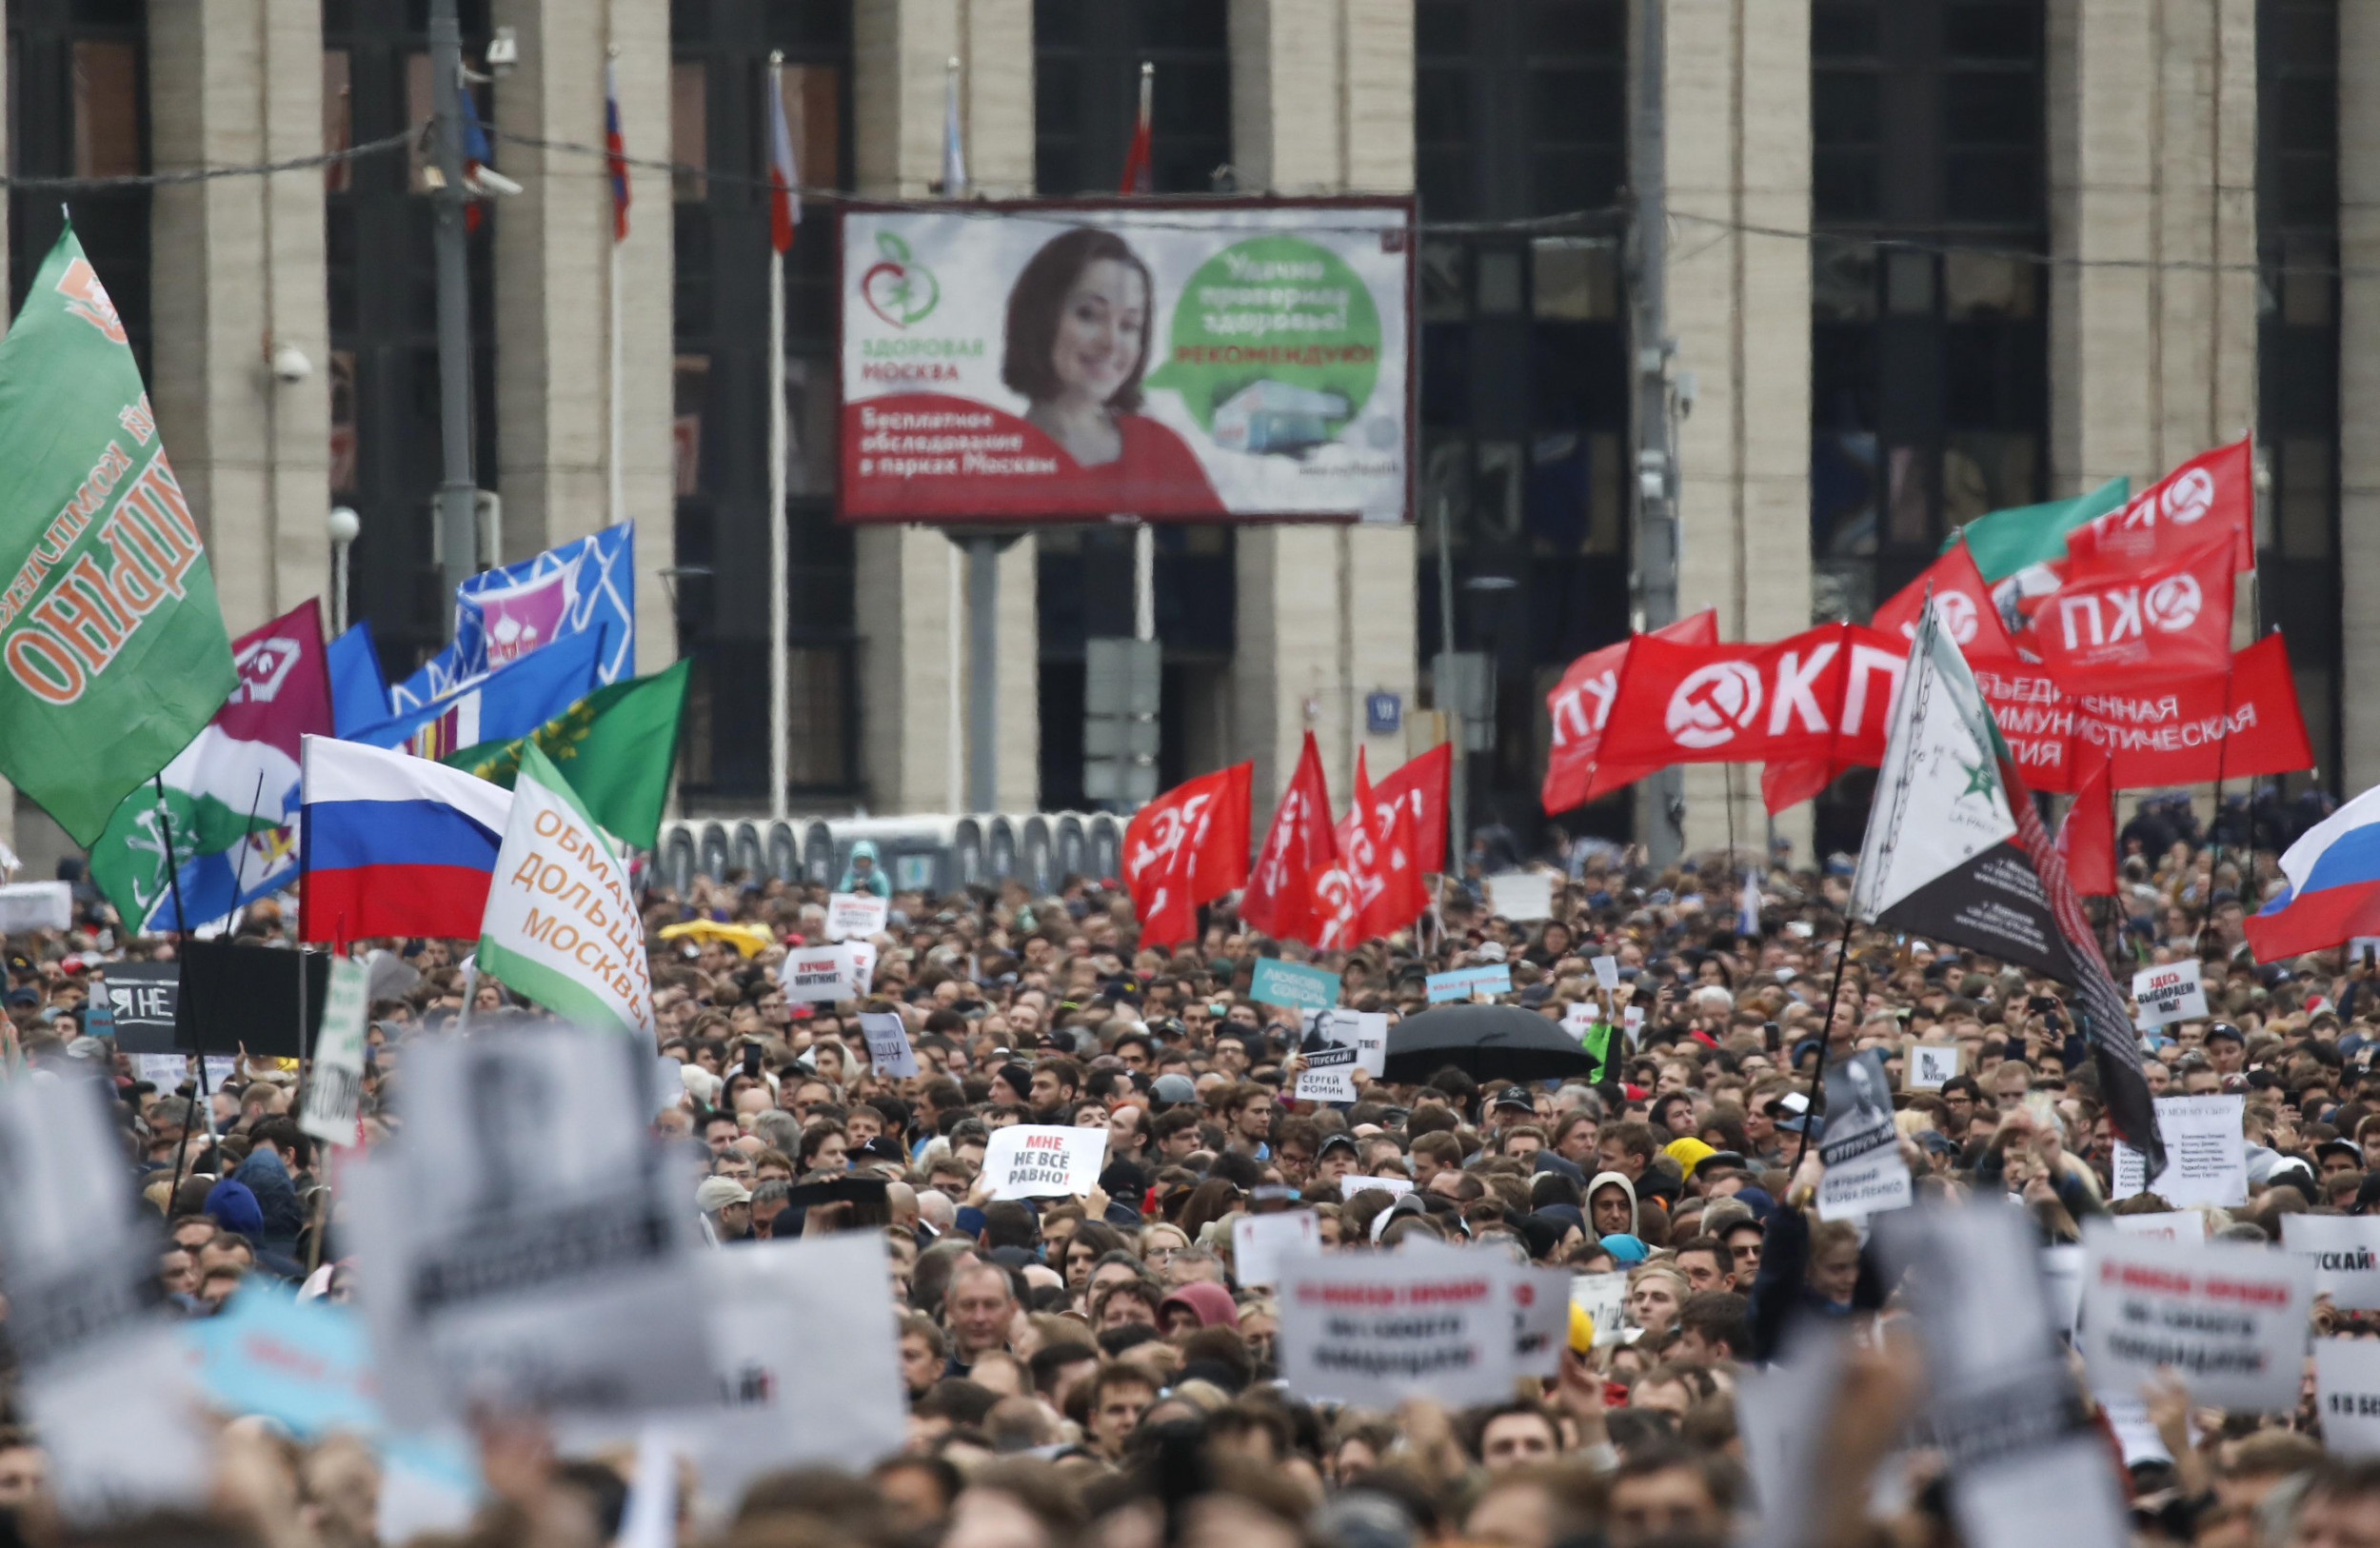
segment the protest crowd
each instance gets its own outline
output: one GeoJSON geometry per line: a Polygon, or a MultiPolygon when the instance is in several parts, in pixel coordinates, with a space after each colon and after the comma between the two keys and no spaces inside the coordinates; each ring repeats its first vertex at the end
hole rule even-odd
{"type": "MultiPolygon", "coordinates": [[[[700,1165],[685,1209],[711,1251],[851,1233],[883,1240],[906,1410],[902,1443],[866,1467],[772,1470],[682,1539],[863,1548],[1052,1548],[1099,1543],[1633,1545],[1730,1542],[1759,1518],[1737,1398],[1789,1340],[1833,1325],[1854,1335],[1838,1385],[1798,1411],[1811,1509],[1792,1542],[1953,1542],[1939,1455],[1906,1436],[1927,1379],[1901,1299],[1854,1224],[1815,1216],[1824,1163],[1801,1134],[1821,1053],[1875,1049],[1894,1086],[1892,1125],[1919,1200],[2015,1199],[2043,1249],[2073,1243],[2095,1218],[2173,1214],[2154,1193],[2114,1199],[2111,1133],[2061,986],[1954,948],[1854,927],[1831,1019],[1849,865],[1767,871],[1750,921],[1726,859],[1662,872],[1586,844],[1548,862],[1552,917],[1524,923],[1491,914],[1478,885],[1451,882],[1417,929],[1327,957],[1350,1006],[1403,1018],[1424,1010],[1427,974],[1501,963],[1511,1003],[1553,1020],[1577,1004],[1612,1036],[1604,1068],[1562,1082],[1479,1082],[1454,1065],[1329,1104],[1297,1101],[1298,1017],[1251,996],[1259,960],[1301,955],[1242,926],[1224,899],[1180,950],[1144,948],[1123,893],[1071,876],[1059,896],[891,894],[868,999],[791,1003],[778,978],[788,944],[821,939],[829,889],[731,874],[642,896],[661,1046],[684,1087],[651,1127],[700,1165]],[[1438,1241],[1593,1279],[1610,1300],[1569,1309],[1557,1366],[1489,1402],[1449,1405],[1422,1391],[1384,1408],[1311,1400],[1280,1385],[1282,1306],[1244,1261],[1246,1221],[1307,1211],[1324,1254],[1395,1253],[1438,1241]],[[1106,1148],[1087,1195],[995,1200],[984,1161],[995,1134],[1013,1124],[1103,1130],[1106,1148]],[[857,1024],[863,1011],[900,1015],[919,1073],[882,1075],[857,1024]],[[1913,1042],[1954,1050],[1954,1075],[1914,1090],[1903,1081],[1913,1042]],[[1616,959],[1616,987],[1599,988],[1594,958],[1616,959]]],[[[2242,950],[2241,917],[2273,857],[2206,843],[2181,804],[2151,804],[2125,833],[2125,893],[2105,922],[2147,961],[2195,964],[2212,1014],[2162,1029],[2147,1075],[2156,1093],[2240,1097],[2249,1197],[2195,1211],[2212,1240],[2276,1242],[2286,1217],[2361,1215],[2380,1206],[2380,1109],[2372,968],[2337,952],[2259,967],[2242,950]]],[[[69,931],[14,938],[8,962],[8,1056],[42,1076],[112,1071],[127,1178],[169,1231],[157,1282],[174,1311],[195,1320],[276,1280],[334,1304],[356,1299],[332,1155],[292,1123],[295,1071],[257,1058],[208,1091],[161,1089],[81,1025],[111,965],[174,950],[153,938],[118,946],[97,903],[69,931]]],[[[2380,1542],[2380,1469],[2330,1449],[2313,1397],[2267,1412],[2223,1410],[2170,1376],[2121,1417],[2089,1417],[2138,1540],[2233,1544],[2380,1542]]],[[[208,1519],[78,1539],[45,1510],[42,1438],[17,1412],[0,1437],[0,1503],[18,1540],[263,1542],[339,1548],[376,1541],[374,1460],[356,1440],[243,1419],[223,1433],[208,1519]]],[[[486,1501],[441,1541],[599,1543],[619,1534],[632,1464],[618,1449],[570,1457],[532,1415],[487,1414],[479,1432],[486,1501]]],[[[512,996],[462,967],[467,942],[379,942],[361,1121],[367,1146],[404,1129],[410,1045],[472,1012],[500,1022],[512,996]]],[[[2311,1311],[2317,1336],[2380,1340],[2380,1316],[2321,1300],[2311,1311]]],[[[240,925],[255,944],[280,939],[285,921],[266,903],[240,925]]],[[[790,1374],[790,1400],[832,1413],[843,1398],[790,1374]]],[[[862,863],[844,883],[863,896],[890,890],[862,863]]]]}

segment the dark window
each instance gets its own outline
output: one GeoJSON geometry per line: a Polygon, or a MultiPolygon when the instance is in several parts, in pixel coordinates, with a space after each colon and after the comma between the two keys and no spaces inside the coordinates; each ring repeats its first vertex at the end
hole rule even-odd
{"type": "MultiPolygon", "coordinates": [[[[672,123],[676,159],[721,174],[678,176],[672,190],[675,339],[673,403],[679,650],[694,662],[680,782],[689,795],[748,801],[768,795],[769,529],[767,444],[768,208],[764,189],[767,56],[783,50],[782,98],[798,168],[804,184],[850,188],[851,52],[848,0],[672,0],[672,123]]],[[[852,534],[833,522],[835,411],[834,223],[829,209],[812,205],[786,258],[788,469],[786,509],[790,675],[789,783],[800,793],[845,796],[859,787],[859,718],[852,534]]]]}
{"type": "Polygon", "coordinates": [[[2259,456],[2271,482],[2258,556],[2261,617],[2283,625],[2317,767],[2339,794],[2343,592],[2338,566],[2340,397],[2338,136],[2339,0],[2265,0],[2258,8],[2258,262],[2265,267],[2259,325],[2259,456]]]}
{"type": "MultiPolygon", "coordinates": [[[[1626,5],[1620,0],[1418,0],[1418,174],[1424,214],[1435,222],[1573,215],[1559,235],[1438,234],[1424,239],[1420,277],[1422,330],[1419,647],[1425,662],[1441,648],[1437,531],[1444,524],[1456,591],[1455,647],[1495,658],[1497,711],[1494,749],[1469,761],[1478,816],[1494,815],[1534,831],[1540,819],[1536,787],[1545,754],[1543,694],[1570,659],[1626,632],[1629,377],[1616,207],[1626,172],[1626,5]]],[[[1624,802],[1584,815],[1597,831],[1626,832],[1624,802]]]]}
{"type": "Polygon", "coordinates": [[[1226,0],[1035,0],[1036,176],[1039,192],[1055,195],[1117,192],[1137,118],[1141,64],[1153,64],[1151,170],[1153,192],[1208,192],[1230,155],[1230,75],[1226,0]]]}
{"type": "MultiPolygon", "coordinates": [[[[141,175],[149,169],[145,9],[120,0],[11,0],[8,8],[9,170],[22,178],[141,175]]],[[[79,241],[120,312],[146,380],[151,359],[150,190],[135,187],[105,189],[10,189],[9,233],[11,313],[20,305],[42,261],[58,239],[69,210],[79,241]]]]}
{"type": "MultiPolygon", "coordinates": [[[[417,154],[371,156],[326,169],[327,294],[331,350],[333,497],[359,511],[364,526],[350,564],[350,616],[368,620],[391,678],[406,676],[443,645],[448,603],[435,553],[432,497],[442,475],[433,257],[434,211],[422,181],[423,158],[417,154]]],[[[395,134],[427,116],[430,86],[425,10],[405,0],[327,0],[323,10],[326,136],[347,145],[395,134]]],[[[478,477],[492,485],[494,465],[492,252],[500,208],[489,203],[468,241],[478,477]]],[[[466,0],[462,9],[466,58],[475,61],[488,35],[486,0],[466,0]]],[[[502,86],[474,85],[482,113],[500,112],[502,86]]]]}

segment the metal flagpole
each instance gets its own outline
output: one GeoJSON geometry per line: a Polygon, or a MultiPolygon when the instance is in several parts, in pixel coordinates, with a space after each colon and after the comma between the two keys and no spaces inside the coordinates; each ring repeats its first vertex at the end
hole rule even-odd
{"type": "MultiPolygon", "coordinates": [[[[769,329],[767,363],[769,562],[770,566],[769,652],[770,812],[776,819],[785,817],[789,746],[789,686],[786,650],[788,626],[788,561],[785,525],[787,428],[784,390],[784,293],[783,254],[772,242],[768,274],[769,329]]],[[[771,51],[766,84],[773,104],[782,100],[782,51],[771,51]]]]}
{"type": "MultiPolygon", "coordinates": [[[[609,409],[607,466],[609,524],[616,526],[625,520],[623,462],[625,358],[623,327],[623,245],[615,225],[609,248],[608,280],[609,379],[608,406],[609,409]]],[[[607,98],[616,95],[616,69],[606,76],[607,98]]],[[[609,45],[606,56],[615,63],[621,52],[618,44],[609,45]]]]}
{"type": "MultiPolygon", "coordinates": [[[[463,64],[457,0],[431,0],[428,32],[433,90],[434,140],[441,185],[434,194],[436,302],[443,473],[437,498],[445,588],[450,595],[477,572],[476,489],[474,473],[468,276],[460,93],[463,64]]],[[[444,608],[444,625],[450,639],[456,613],[450,602],[444,608]]]]}
{"type": "Polygon", "coordinates": [[[1155,640],[1154,561],[1153,527],[1145,521],[1137,521],[1134,532],[1134,603],[1135,614],[1134,638],[1138,641],[1146,642],[1155,640]]]}
{"type": "Polygon", "coordinates": [[[946,790],[947,809],[954,814],[966,810],[964,778],[966,737],[962,631],[966,615],[961,548],[956,542],[945,543],[947,582],[947,724],[946,790]]]}

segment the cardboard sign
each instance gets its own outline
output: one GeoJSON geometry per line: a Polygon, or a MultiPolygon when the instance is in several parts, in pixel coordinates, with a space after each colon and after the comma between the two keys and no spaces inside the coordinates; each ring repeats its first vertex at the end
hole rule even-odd
{"type": "Polygon", "coordinates": [[[1337,1005],[1340,989],[1340,976],[1319,968],[1260,957],[1256,963],[1249,996],[1258,1002],[1291,1009],[1321,1009],[1337,1005]]]}
{"type": "Polygon", "coordinates": [[[1297,1210],[1284,1213],[1259,1215],[1241,1214],[1234,1218],[1232,1239],[1234,1276],[1241,1287],[1277,1284],[1279,1264],[1285,1258],[1319,1251],[1319,1218],[1312,1210],[1297,1210]]]}
{"type": "Polygon", "coordinates": [[[1590,963],[1598,986],[1607,991],[1616,990],[1620,982],[1618,959],[1615,956],[1603,955],[1591,959],[1590,963]]]}
{"type": "Polygon", "coordinates": [[[2341,1456],[2367,1456],[2380,1454],[2380,1340],[2362,1339],[2321,1339],[2313,1341],[2318,1411],[2325,1449],[2341,1456]]]}
{"type": "Polygon", "coordinates": [[[889,917],[889,900],[871,893],[853,893],[830,892],[826,912],[825,934],[829,943],[850,940],[865,940],[886,929],[889,917]]]}
{"type": "Polygon", "coordinates": [[[1551,917],[1554,879],[1549,872],[1507,872],[1484,878],[1489,915],[1526,923],[1551,917]]]}
{"type": "Polygon", "coordinates": [[[1431,1004],[1469,1000],[1476,995],[1493,995],[1510,993],[1512,988],[1508,963],[1493,963],[1428,975],[1425,981],[1428,1001],[1431,1004]]]}
{"type": "Polygon", "coordinates": [[[2342,1310],[2380,1309],[2380,1219],[2370,1217],[2330,1217],[2291,1213],[2281,1217],[2283,1249],[2309,1257],[2314,1261],[2314,1292],[2330,1296],[2334,1306],[2342,1310]]]}
{"type": "MultiPolygon", "coordinates": [[[[862,943],[847,942],[824,946],[804,946],[790,949],[780,966],[779,974],[785,1000],[795,1002],[832,1002],[860,998],[867,986],[860,974],[862,943]]],[[[873,948],[864,948],[869,952],[868,964],[872,968],[873,948]]]]}
{"type": "Polygon", "coordinates": [[[92,986],[94,995],[105,994],[113,1019],[118,1051],[140,1054],[166,1054],[175,1051],[174,1030],[177,1023],[180,990],[180,963],[172,962],[126,962],[106,963],[101,969],[101,980],[92,986]]]}
{"type": "Polygon", "coordinates": [[[327,990],[329,954],[217,942],[187,941],[182,943],[174,1047],[187,1051],[260,1056],[297,1060],[308,1053],[327,990]]]}
{"type": "Polygon", "coordinates": [[[2246,1204],[2249,1196],[2243,1118],[2243,1095],[2159,1098],[2154,1104],[2159,1135],[2167,1152],[2168,1165],[2153,1181],[2145,1179],[2145,1157],[2118,1141],[2112,1156],[2112,1197],[2118,1201],[2147,1190],[2180,1208],[2203,1204],[2226,1207],[2246,1204]]]}
{"type": "Polygon", "coordinates": [[[1627,1284],[1628,1275],[1623,1271],[1575,1274],[1572,1278],[1570,1300],[1589,1316],[1594,1325],[1594,1346],[1599,1348],[1621,1342],[1626,1325],[1627,1284]]]}
{"type": "Polygon", "coordinates": [[[369,969],[366,963],[345,956],[332,959],[323,1014],[299,1121],[301,1130],[333,1146],[358,1143],[366,1043],[369,969]]]}
{"type": "Polygon", "coordinates": [[[2144,1030],[2186,1021],[2203,1019],[2210,1015],[2199,963],[2192,961],[2144,968],[2133,975],[2132,992],[2138,1010],[2136,1025],[2144,1030]]]}
{"type": "Polygon", "coordinates": [[[914,1049],[901,1016],[890,1012],[862,1012],[858,1019],[867,1043],[870,1062],[878,1075],[891,1079],[912,1078],[920,1072],[914,1049]]]}
{"type": "Polygon", "coordinates": [[[1854,1219],[1908,1206],[1912,1199],[1912,1177],[1898,1147],[1899,1134],[1894,1123],[1889,1082],[1879,1050],[1872,1049],[1828,1065],[1825,1075],[1826,1112],[1819,1147],[1825,1165],[1816,1200],[1821,1220],[1854,1219]]]}
{"type": "Polygon", "coordinates": [[[70,883],[62,881],[0,883],[0,935],[50,929],[65,931],[72,926],[72,891],[70,883]]]}
{"type": "Polygon", "coordinates": [[[2297,1403],[2315,1265],[2308,1257],[2226,1241],[2169,1242],[2121,1233],[2087,1223],[2081,1344],[2093,1388],[2134,1393],[2162,1367],[2171,1367],[2189,1381],[2193,1402],[2227,1408],[2287,1411],[2297,1403]]]}
{"type": "Polygon", "coordinates": [[[1963,1051],[1956,1043],[1934,1043],[1913,1042],[1906,1048],[1904,1056],[1904,1088],[1911,1091],[1939,1090],[1959,1073],[1963,1051]]]}
{"type": "Polygon", "coordinates": [[[1108,1138],[1107,1129],[1018,1124],[992,1131],[983,1164],[983,1173],[994,1181],[993,1200],[1088,1195],[1102,1168],[1108,1138]]]}
{"type": "Polygon", "coordinates": [[[1417,1393],[1454,1406],[1489,1401],[1509,1395],[1516,1373],[1510,1295],[1502,1278],[1484,1261],[1470,1261],[1472,1254],[1391,1254],[1294,1256],[1279,1263],[1278,1355],[1284,1386],[1301,1398],[1387,1408],[1417,1393]]]}
{"type": "Polygon", "coordinates": [[[1410,1180],[1389,1176],[1364,1177],[1344,1174],[1339,1181],[1342,1201],[1350,1200],[1366,1189],[1378,1189],[1390,1193],[1393,1200],[1401,1198],[1416,1187],[1410,1180]]]}
{"type": "Polygon", "coordinates": [[[153,1308],[159,1232],[123,1181],[124,1158],[97,1082],[79,1077],[51,1082],[20,1078],[0,1085],[0,1173],[10,1184],[0,1192],[0,1266],[7,1273],[9,1343],[22,1369],[22,1400],[49,1453],[58,1503],[70,1518],[200,1502],[205,1497],[211,1460],[169,1323],[153,1308]]]}
{"type": "Polygon", "coordinates": [[[707,1320],[682,1316],[704,1296],[694,1240],[696,1176],[683,1154],[648,1135],[652,1051],[617,1035],[545,1024],[507,1028],[500,1038],[419,1037],[407,1044],[408,1120],[402,1137],[349,1166],[347,1196],[385,1403],[393,1421],[409,1425],[466,1416],[487,1403],[608,1413],[707,1402],[713,1395],[707,1320]]]}

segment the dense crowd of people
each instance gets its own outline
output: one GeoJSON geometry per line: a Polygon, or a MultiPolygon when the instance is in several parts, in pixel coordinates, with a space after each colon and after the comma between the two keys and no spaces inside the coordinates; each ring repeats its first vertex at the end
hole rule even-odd
{"type": "MultiPolygon", "coordinates": [[[[679,1062],[684,1095],[654,1117],[656,1133],[699,1155],[704,1177],[686,1206],[717,1250],[798,1235],[867,1231],[886,1242],[908,1443],[861,1477],[820,1466],[764,1477],[724,1522],[683,1522],[685,1539],[812,1548],[1407,1548],[1429,1541],[1646,1548],[1732,1541],[1757,1515],[1735,1415],[1737,1382],[1815,1320],[1859,1331],[1839,1393],[1821,1410],[1813,1544],[1954,1542],[1939,1458],[1905,1442],[1926,1379],[1898,1299],[1855,1224],[1817,1220],[1813,1081],[1829,1051],[1880,1050],[1920,1203],[2008,1197],[2029,1213],[2043,1245],[2073,1241],[2092,1216],[2168,1210],[2153,1193],[2112,1199],[2112,1140],[2065,987],[1947,945],[1844,925],[1849,864],[1765,869],[1755,934],[1740,931],[1741,856],[1655,872],[1636,855],[1577,848],[1556,870],[1551,919],[1512,922],[1456,882],[1413,931],[1327,958],[1348,1005],[1405,1017],[1425,1010],[1428,973],[1504,963],[1514,1002],[1557,1021],[1582,1002],[1616,1034],[1602,1068],[1561,1082],[1480,1082],[1455,1065],[1330,1106],[1290,1100],[1297,1017],[1250,996],[1256,961],[1308,953],[1242,929],[1225,900],[1179,948],[1142,943],[1124,894],[1078,877],[1045,899],[1016,885],[936,899],[851,877],[891,903],[868,1001],[790,1005],[774,974],[787,944],[821,939],[827,888],[733,874],[645,897],[661,1053],[679,1062]],[[1557,1376],[1456,1412],[1419,1394],[1389,1412],[1312,1401],[1278,1383],[1279,1306],[1235,1273],[1232,1223],[1242,1215],[1311,1209],[1326,1251],[1390,1251],[1424,1239],[1627,1280],[1619,1326],[1574,1309],[1557,1376]],[[991,1134],[1018,1122],[1104,1128],[1105,1168],[1087,1198],[993,1201],[982,1168],[991,1134]],[[861,1011],[899,1011],[922,1073],[896,1081],[869,1066],[861,1011]],[[1901,1089],[1911,1042],[1955,1047],[1959,1073],[1935,1089],[1901,1089]],[[1617,989],[1598,989],[1592,958],[1617,959],[1617,989]],[[803,1184],[861,1178],[826,1203],[803,1184]]],[[[2118,964],[2198,962],[2212,1014],[2151,1036],[2153,1090],[2243,1095],[2252,1198],[2243,1209],[2203,1211],[2211,1237],[2276,1241],[2285,1214],[2380,1211],[2380,1036],[2373,966],[2344,952],[2259,964],[2244,949],[2240,921],[2273,875],[2273,854],[2200,834],[2185,807],[2149,804],[2123,832],[2122,893],[2099,921],[2118,964]]],[[[5,1054],[12,1066],[113,1065],[129,1176],[161,1221],[160,1287],[181,1315],[203,1318],[259,1278],[342,1301],[354,1296],[336,1195],[337,1162],[291,1121],[301,1070],[258,1059],[206,1093],[163,1089],[85,1027],[91,993],[119,949],[97,915],[74,933],[10,942],[5,1054]]],[[[2214,1412],[2174,1381],[2146,1394],[2156,1446],[2100,1424],[2140,1542],[2380,1545],[2380,1465],[2327,1451],[2311,1397],[2293,1413],[2214,1412]]],[[[0,1432],[0,1540],[212,1541],[347,1548],[375,1541],[369,1451],[231,1425],[211,1518],[76,1536],[46,1512],[41,1440],[11,1408],[0,1432]]],[[[462,1541],[594,1544],[619,1531],[626,1459],[558,1458],[533,1416],[490,1416],[480,1438],[490,1503],[462,1541]]],[[[363,1136],[370,1144],[402,1127],[407,1042],[507,1000],[502,984],[466,980],[458,943],[379,942],[404,987],[372,1003],[363,1136]]],[[[2380,1318],[2320,1304],[2317,1332],[2380,1337],[2380,1318]]],[[[264,904],[239,931],[275,943],[286,922],[264,904]]],[[[2241,824],[2299,816],[2276,802],[2241,824]]]]}

